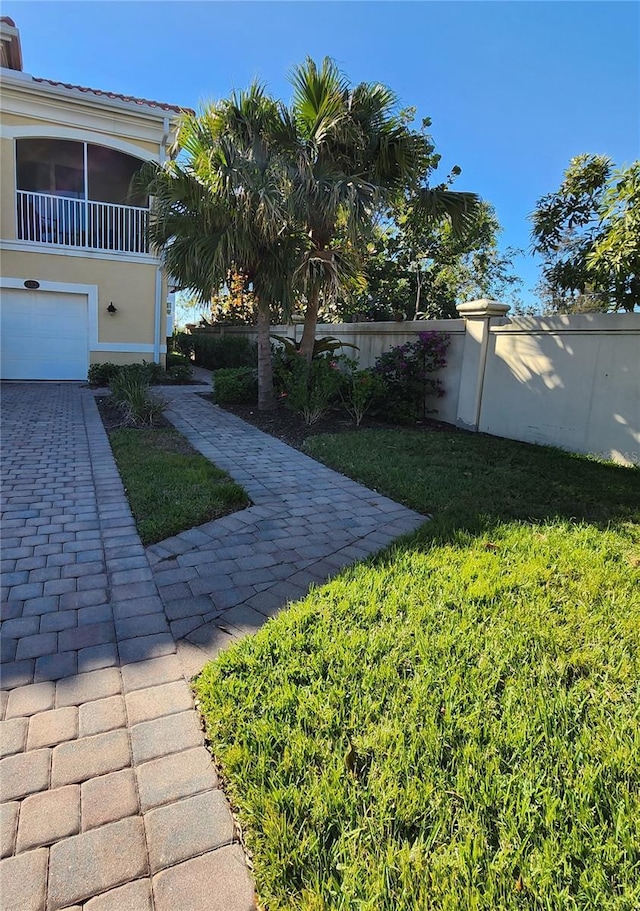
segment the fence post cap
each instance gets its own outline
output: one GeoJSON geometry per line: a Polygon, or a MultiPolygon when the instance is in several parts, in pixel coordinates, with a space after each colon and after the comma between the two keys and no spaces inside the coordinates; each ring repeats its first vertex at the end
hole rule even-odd
{"type": "Polygon", "coordinates": [[[484,298],[457,305],[456,308],[460,316],[464,318],[481,318],[504,317],[510,309],[510,305],[484,298]]]}

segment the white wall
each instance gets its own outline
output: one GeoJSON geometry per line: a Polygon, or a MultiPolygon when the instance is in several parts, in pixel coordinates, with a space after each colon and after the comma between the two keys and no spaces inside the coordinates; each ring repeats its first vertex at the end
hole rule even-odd
{"type": "Polygon", "coordinates": [[[573,451],[594,454],[626,464],[640,464],[640,314],[582,314],[578,315],[531,318],[524,317],[492,321],[489,330],[489,345],[478,425],[480,431],[530,442],[554,445],[573,451]]]}

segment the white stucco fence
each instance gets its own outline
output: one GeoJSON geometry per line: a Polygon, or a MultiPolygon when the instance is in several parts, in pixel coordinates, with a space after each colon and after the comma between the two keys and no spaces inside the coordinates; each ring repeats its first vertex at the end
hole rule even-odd
{"type": "MultiPolygon", "coordinates": [[[[430,403],[436,418],[467,429],[523,441],[557,446],[573,452],[588,453],[628,465],[640,465],[640,313],[557,315],[548,317],[508,316],[508,306],[483,299],[459,306],[460,320],[341,324],[322,324],[317,327],[317,337],[333,336],[360,347],[354,354],[361,366],[371,366],[382,352],[412,339],[421,331],[446,331],[451,337],[447,365],[441,376],[447,395],[430,403]]],[[[275,334],[301,337],[301,326],[283,326],[272,329],[275,334]]],[[[226,333],[255,335],[255,330],[228,326],[226,333]]]]}

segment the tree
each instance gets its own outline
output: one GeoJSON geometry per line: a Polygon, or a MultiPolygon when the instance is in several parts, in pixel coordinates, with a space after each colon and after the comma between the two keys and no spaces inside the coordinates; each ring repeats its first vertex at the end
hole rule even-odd
{"type": "Polygon", "coordinates": [[[292,179],[295,210],[310,244],[297,272],[306,296],[305,320],[300,351],[311,360],[321,298],[332,301],[340,289],[355,283],[360,271],[362,248],[377,217],[396,199],[411,196],[416,217],[427,223],[447,217],[457,233],[464,230],[478,203],[476,194],[455,192],[445,186],[429,187],[427,179],[438,160],[424,123],[422,131],[410,130],[407,114],[397,110],[397,98],[387,87],[376,83],[361,83],[353,88],[331,59],[325,58],[320,68],[309,58],[292,73],[294,95],[288,118],[295,134],[295,146],[289,149],[295,163],[292,179]]]}
{"type": "Polygon", "coordinates": [[[631,311],[640,303],[640,161],[614,172],[613,163],[607,156],[583,154],[572,159],[558,191],[540,198],[531,217],[533,250],[544,257],[542,273],[542,294],[552,310],[563,312],[589,309],[602,311],[625,309],[631,311]]]}
{"type": "Polygon", "coordinates": [[[185,288],[192,289],[202,301],[211,300],[231,271],[244,277],[247,286],[252,290],[257,312],[259,409],[268,410],[275,408],[269,330],[272,305],[289,308],[294,264],[300,257],[305,240],[294,231],[283,188],[288,170],[281,153],[284,125],[277,103],[267,95],[256,82],[245,92],[233,93],[230,98],[206,108],[202,114],[184,117],[177,140],[178,157],[161,166],[152,166],[145,173],[147,191],[154,197],[149,232],[152,247],[161,253],[165,268],[185,288]]]}
{"type": "Polygon", "coordinates": [[[636,161],[629,166],[614,173],[612,181],[607,185],[602,196],[600,212],[601,219],[600,228],[592,248],[587,256],[587,265],[597,284],[611,289],[618,306],[629,311],[640,305],[640,161],[636,161]]]}
{"type": "Polygon", "coordinates": [[[345,313],[362,312],[369,318],[391,319],[399,314],[404,318],[453,318],[457,316],[456,304],[478,297],[510,298],[515,305],[514,293],[521,281],[512,271],[513,256],[519,251],[509,248],[502,252],[497,243],[501,229],[493,208],[487,202],[480,202],[462,234],[454,232],[450,222],[446,219],[425,224],[415,219],[413,206],[404,199],[389,211],[386,224],[374,227],[364,258],[365,288],[343,298],[341,310],[345,313]]]}

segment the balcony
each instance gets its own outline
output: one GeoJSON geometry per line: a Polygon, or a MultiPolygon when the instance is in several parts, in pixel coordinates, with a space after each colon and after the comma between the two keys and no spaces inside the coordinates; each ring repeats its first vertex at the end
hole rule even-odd
{"type": "Polygon", "coordinates": [[[111,251],[133,254],[148,254],[147,229],[149,212],[148,208],[77,199],[49,194],[17,190],[17,236],[19,240],[94,251],[111,251]]]}
{"type": "Polygon", "coordinates": [[[138,188],[138,174],[143,163],[140,159],[116,149],[87,142],[46,137],[26,138],[16,139],[16,235],[18,240],[75,249],[130,254],[148,254],[147,232],[149,213],[149,199],[144,190],[138,188]]]}

